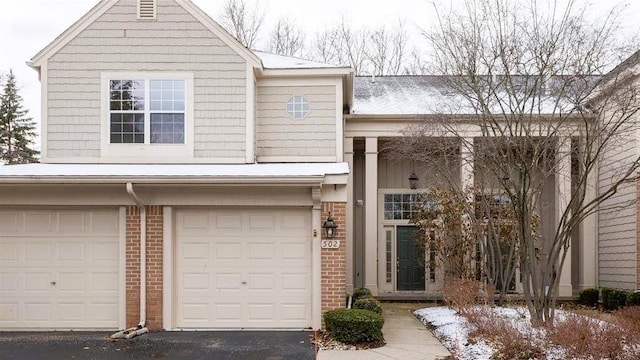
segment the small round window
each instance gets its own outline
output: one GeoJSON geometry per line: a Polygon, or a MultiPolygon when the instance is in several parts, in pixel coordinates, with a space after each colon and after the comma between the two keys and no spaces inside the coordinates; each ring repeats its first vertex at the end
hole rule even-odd
{"type": "Polygon", "coordinates": [[[308,100],[303,96],[293,96],[287,103],[287,114],[294,119],[304,119],[309,113],[310,106],[308,100]]]}

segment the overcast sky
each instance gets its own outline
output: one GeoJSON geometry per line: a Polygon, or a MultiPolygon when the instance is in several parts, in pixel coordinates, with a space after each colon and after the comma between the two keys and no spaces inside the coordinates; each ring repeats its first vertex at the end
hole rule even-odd
{"type": "MultiPolygon", "coordinates": [[[[36,72],[24,64],[95,5],[99,0],[0,0],[0,72],[7,72],[11,68],[16,75],[25,106],[36,121],[40,121],[40,87],[36,72]]],[[[269,29],[276,19],[283,15],[294,19],[310,33],[336,23],[342,16],[346,16],[356,27],[364,25],[371,26],[388,23],[392,26],[400,19],[405,19],[407,26],[413,33],[413,41],[421,41],[416,27],[427,28],[433,20],[431,0],[260,0],[266,12],[264,28],[269,29]]],[[[622,0],[618,2],[627,5],[623,21],[629,33],[640,31],[640,0],[622,0]]],[[[223,0],[191,0],[215,19],[221,10],[223,0]]],[[[589,3],[593,5],[592,10],[594,16],[602,15],[607,9],[619,1],[589,0],[578,0],[579,3],[589,3]]],[[[455,3],[462,0],[450,0],[455,3]]]]}

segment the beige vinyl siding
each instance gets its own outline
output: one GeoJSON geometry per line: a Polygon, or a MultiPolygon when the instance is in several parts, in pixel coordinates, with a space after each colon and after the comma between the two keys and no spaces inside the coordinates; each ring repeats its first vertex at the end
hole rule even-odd
{"type": "Polygon", "coordinates": [[[304,161],[298,157],[336,157],[336,87],[332,85],[314,86],[257,86],[257,155],[259,160],[263,157],[287,157],[298,158],[293,161],[304,161]],[[305,119],[294,119],[288,115],[286,109],[287,103],[293,96],[304,96],[310,104],[310,111],[305,119]]]}
{"type": "MultiPolygon", "coordinates": [[[[616,194],[602,204],[601,209],[598,214],[598,256],[599,286],[604,287],[611,287],[629,289],[637,289],[637,255],[636,232],[637,228],[636,193],[636,184],[626,184],[620,188],[616,194]]],[[[602,191],[610,187],[611,179],[629,166],[631,161],[637,156],[635,132],[628,132],[615,145],[608,148],[600,162],[598,188],[602,191]]]]}
{"type": "Polygon", "coordinates": [[[48,60],[48,74],[48,86],[47,153],[49,158],[81,157],[86,158],[100,158],[101,128],[101,93],[100,84],[102,72],[167,72],[194,73],[194,157],[207,158],[245,158],[245,120],[246,63],[244,59],[236,53],[182,8],[171,1],[158,0],[156,20],[138,20],[136,16],[137,0],[121,0],[48,60]]]}
{"type": "MultiPolygon", "coordinates": [[[[445,179],[436,174],[442,171],[431,165],[416,163],[409,161],[396,161],[388,159],[383,152],[378,158],[378,187],[382,189],[410,189],[408,178],[414,170],[419,179],[418,184],[418,188],[424,188],[436,186],[443,186],[447,183],[445,179]]],[[[448,170],[450,173],[449,177],[458,181],[460,176],[460,166],[459,162],[452,162],[448,170]]]]}

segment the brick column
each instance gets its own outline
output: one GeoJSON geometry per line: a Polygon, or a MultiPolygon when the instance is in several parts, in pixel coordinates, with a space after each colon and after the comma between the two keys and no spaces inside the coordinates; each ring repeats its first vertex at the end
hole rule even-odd
{"type": "Polygon", "coordinates": [[[126,323],[127,327],[135,326],[140,320],[139,304],[140,296],[140,209],[136,206],[127,206],[126,211],[126,243],[125,247],[126,255],[126,323]]]}
{"type": "Polygon", "coordinates": [[[346,202],[324,202],[322,205],[322,222],[324,222],[330,213],[338,227],[334,239],[342,241],[339,249],[321,249],[321,256],[322,313],[345,306],[346,285],[346,202]]]}
{"type": "MultiPolygon", "coordinates": [[[[163,287],[162,282],[163,276],[162,272],[163,260],[163,223],[162,206],[149,206],[145,208],[147,213],[146,230],[146,290],[147,327],[152,330],[162,330],[162,293],[163,287]]],[[[134,326],[138,324],[140,319],[140,232],[140,209],[136,206],[128,206],[126,212],[126,326],[134,326]]]]}
{"type": "Polygon", "coordinates": [[[146,299],[147,319],[147,327],[151,330],[162,330],[162,325],[163,275],[163,214],[161,206],[147,206],[146,252],[146,261],[147,295],[146,299]]]}

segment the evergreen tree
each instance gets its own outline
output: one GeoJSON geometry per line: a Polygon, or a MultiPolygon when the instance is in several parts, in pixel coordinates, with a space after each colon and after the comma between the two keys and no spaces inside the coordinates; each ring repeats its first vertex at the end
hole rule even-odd
{"type": "Polygon", "coordinates": [[[32,118],[28,116],[28,110],[24,109],[22,105],[22,99],[18,92],[15,76],[11,70],[10,71],[5,82],[0,98],[0,160],[7,164],[17,164],[38,162],[39,151],[33,149],[32,139],[36,134],[35,127],[35,123],[32,118]]]}

